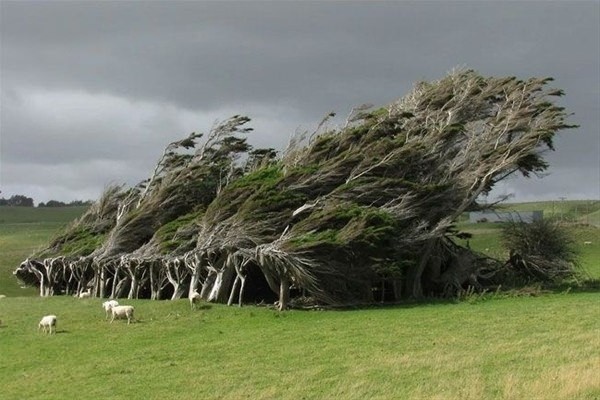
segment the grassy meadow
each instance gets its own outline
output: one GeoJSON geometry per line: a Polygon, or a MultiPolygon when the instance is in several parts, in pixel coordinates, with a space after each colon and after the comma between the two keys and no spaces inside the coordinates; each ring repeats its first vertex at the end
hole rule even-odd
{"type": "MultiPolygon", "coordinates": [[[[338,311],[288,311],[281,313],[262,307],[249,306],[241,308],[210,304],[191,311],[187,300],[171,301],[128,300],[121,303],[134,304],[138,321],[128,326],[126,321],[106,322],[101,299],[77,299],[66,297],[39,298],[34,290],[22,289],[12,281],[11,270],[80,211],[61,209],[45,215],[35,210],[18,215],[0,208],[0,293],[8,296],[0,299],[0,395],[3,400],[94,398],[117,399],[501,399],[600,399],[600,297],[597,291],[567,290],[530,296],[514,293],[475,295],[463,301],[445,301],[338,311]],[[52,313],[58,316],[57,335],[44,335],[36,330],[40,316],[52,313]]],[[[582,252],[582,263],[593,277],[600,278],[598,227],[573,226],[575,240],[582,252]]],[[[498,241],[498,224],[460,225],[473,233],[470,246],[492,253],[503,251],[498,241]]]]}

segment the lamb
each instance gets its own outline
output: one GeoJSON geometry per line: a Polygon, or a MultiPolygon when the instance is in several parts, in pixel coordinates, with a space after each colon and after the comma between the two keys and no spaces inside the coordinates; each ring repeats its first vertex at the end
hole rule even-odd
{"type": "Polygon", "coordinates": [[[109,300],[101,304],[104,309],[106,314],[106,318],[104,319],[108,319],[109,313],[110,313],[112,308],[117,306],[120,304],[115,300],[109,300]]]}
{"type": "Polygon", "coordinates": [[[196,307],[196,303],[200,302],[201,300],[201,295],[196,291],[194,291],[189,297],[189,298],[191,309],[195,309],[196,307]]]}
{"type": "Polygon", "coordinates": [[[127,318],[129,325],[133,317],[134,312],[134,308],[133,306],[125,305],[118,305],[110,308],[112,313],[112,318],[110,322],[111,323],[113,322],[115,318],[127,318]]]}
{"type": "Polygon", "coordinates": [[[56,334],[56,329],[57,317],[54,315],[47,315],[42,318],[38,325],[38,332],[41,328],[43,331],[43,333],[48,333],[52,334],[52,333],[56,334]]]}

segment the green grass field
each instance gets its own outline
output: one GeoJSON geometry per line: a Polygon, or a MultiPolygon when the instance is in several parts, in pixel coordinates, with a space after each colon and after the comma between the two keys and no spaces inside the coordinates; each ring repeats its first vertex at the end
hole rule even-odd
{"type": "Polygon", "coordinates": [[[213,306],[193,312],[186,301],[126,301],[135,306],[139,322],[128,326],[125,321],[105,322],[101,299],[47,298],[6,298],[0,300],[0,314],[4,321],[0,333],[0,385],[3,399],[73,399],[78,398],[137,399],[547,399],[597,399],[600,394],[600,311],[596,292],[499,299],[469,303],[426,304],[389,308],[342,311],[291,311],[280,313],[266,308],[213,306]],[[58,334],[49,337],[36,331],[39,318],[48,313],[58,314],[58,334]]]}
{"type": "MultiPolygon", "coordinates": [[[[9,296],[0,300],[0,399],[74,399],[81,398],[136,399],[513,399],[517,400],[600,399],[600,297],[598,292],[569,291],[528,296],[503,294],[475,297],[463,302],[438,302],[342,311],[288,311],[281,313],[265,308],[250,306],[241,308],[210,304],[192,312],[186,300],[174,301],[126,300],[120,302],[135,305],[138,322],[128,326],[125,321],[106,322],[100,299],[77,299],[66,297],[39,298],[34,291],[20,289],[17,284],[13,294],[5,280],[17,263],[56,232],[74,210],[61,210],[61,214],[24,223],[19,218],[30,218],[26,211],[21,217],[0,215],[0,249],[0,293],[9,296]],[[52,313],[58,316],[58,334],[50,336],[36,331],[40,317],[52,313]]],[[[477,223],[471,245],[501,252],[497,238],[498,225],[477,223]]],[[[592,239],[592,245],[582,245],[584,265],[595,265],[598,259],[598,240],[592,239]]],[[[573,228],[579,240],[597,233],[597,228],[584,226],[573,228]]]]}

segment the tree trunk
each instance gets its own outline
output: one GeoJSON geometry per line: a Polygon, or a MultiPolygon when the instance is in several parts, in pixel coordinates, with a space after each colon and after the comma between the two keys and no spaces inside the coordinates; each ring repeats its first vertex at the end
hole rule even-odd
{"type": "MultiPolygon", "coordinates": [[[[202,261],[200,257],[195,256],[191,263],[193,267],[189,290],[188,291],[188,298],[190,298],[197,289],[200,278],[202,271],[202,261]]],[[[201,291],[204,291],[204,283],[201,291]]],[[[187,266],[187,259],[186,264],[187,266]]],[[[206,297],[201,297],[204,298],[206,297]]]]}
{"type": "Polygon", "coordinates": [[[223,271],[217,271],[215,277],[211,286],[210,291],[207,298],[207,301],[211,301],[216,300],[223,282],[223,271]]]}
{"type": "Polygon", "coordinates": [[[282,276],[281,279],[280,283],[279,298],[279,311],[282,311],[287,309],[288,308],[290,293],[290,284],[289,280],[287,276],[282,276]]]}
{"type": "Polygon", "coordinates": [[[138,288],[138,284],[139,284],[137,277],[136,278],[135,274],[131,274],[131,282],[130,289],[128,294],[127,299],[134,299],[136,296],[138,288]]]}
{"type": "Polygon", "coordinates": [[[40,272],[39,271],[38,279],[39,277],[40,285],[40,297],[46,297],[47,289],[46,291],[45,283],[44,274],[40,272]]]}
{"type": "Polygon", "coordinates": [[[178,283],[174,285],[173,284],[174,289],[173,296],[172,294],[171,300],[176,300],[180,299],[183,295],[185,290],[184,291],[184,286],[178,283]]]}
{"type": "Polygon", "coordinates": [[[53,279],[52,275],[53,269],[53,259],[46,259],[43,261],[43,265],[45,269],[46,275],[46,282],[45,286],[44,295],[45,297],[50,296],[53,294],[53,279]]]}
{"type": "Polygon", "coordinates": [[[423,252],[418,264],[410,268],[407,275],[407,295],[408,295],[416,299],[423,299],[422,276],[424,271],[430,258],[435,245],[438,239],[436,238],[431,238],[424,244],[423,252]]]}
{"type": "Polygon", "coordinates": [[[226,303],[228,299],[228,296],[232,283],[233,276],[235,275],[235,269],[231,266],[227,264],[224,264],[224,268],[221,273],[221,281],[220,285],[217,290],[215,299],[213,300],[219,303],[226,303]]]}
{"type": "Polygon", "coordinates": [[[117,282],[120,269],[118,265],[115,269],[114,274],[114,278],[111,293],[110,298],[114,299],[118,297],[116,297],[117,290],[118,282],[117,282]]]}
{"type": "Polygon", "coordinates": [[[240,277],[241,276],[237,275],[234,281],[227,304],[229,307],[233,303],[234,297],[237,290],[238,286],[240,282],[240,277]]]}
{"type": "Polygon", "coordinates": [[[150,272],[149,276],[150,282],[150,289],[151,293],[150,297],[152,301],[157,299],[157,293],[158,289],[156,279],[157,281],[157,277],[155,275],[154,266],[152,263],[150,266],[150,272]]]}
{"type": "Polygon", "coordinates": [[[98,294],[100,298],[104,298],[106,293],[106,281],[105,283],[106,275],[106,265],[102,265],[100,266],[100,270],[99,289],[98,294]]]}
{"type": "Polygon", "coordinates": [[[238,298],[238,306],[241,307],[242,307],[243,303],[243,297],[246,280],[246,278],[247,277],[243,276],[239,279],[241,279],[241,283],[238,298]]]}
{"type": "Polygon", "coordinates": [[[130,277],[125,277],[120,280],[116,286],[115,295],[111,297],[115,298],[122,298],[126,288],[126,283],[128,282],[129,278],[130,277]]]}

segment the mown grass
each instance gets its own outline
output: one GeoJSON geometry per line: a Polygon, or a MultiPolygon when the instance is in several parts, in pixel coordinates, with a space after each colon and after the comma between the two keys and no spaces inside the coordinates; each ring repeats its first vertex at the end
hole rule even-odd
{"type": "Polygon", "coordinates": [[[600,309],[596,293],[576,293],[500,299],[467,303],[442,303],[343,311],[290,311],[282,313],[259,307],[229,308],[222,305],[213,305],[191,312],[187,301],[159,301],[139,300],[123,301],[134,305],[139,322],[128,326],[125,321],[105,322],[100,298],[80,300],[68,297],[0,299],[0,318],[4,319],[0,332],[0,385],[3,399],[129,398],[186,399],[548,399],[596,399],[600,394],[600,309]],[[51,336],[36,332],[39,317],[54,312],[58,317],[58,334],[51,336]]]}

